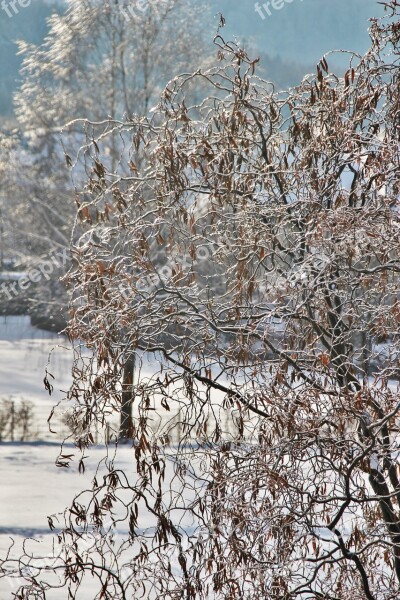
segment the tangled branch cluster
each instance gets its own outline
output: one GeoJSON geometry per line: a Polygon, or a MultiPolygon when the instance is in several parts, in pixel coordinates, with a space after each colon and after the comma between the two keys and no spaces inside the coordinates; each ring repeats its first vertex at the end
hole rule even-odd
{"type": "MultiPolygon", "coordinates": [[[[353,57],[343,77],[334,75],[323,57],[314,76],[283,95],[256,75],[257,64],[242,49],[217,37],[219,66],[171,80],[151,118],[133,118],[128,122],[84,122],[88,140],[74,161],[80,179],[85,166],[88,182],[77,194],[79,239],[74,251],[76,267],[68,276],[73,293],[69,334],[76,342],[77,356],[69,399],[74,399],[78,447],[84,452],[93,443],[93,428],[132,403],[126,434],[133,438],[132,470],[118,467],[118,452],[108,457],[90,489],[75,500],[59,538],[65,552],[63,582],[75,599],[86,579],[99,581],[96,598],[222,599],[295,598],[394,600],[399,594],[400,575],[399,362],[400,272],[399,163],[400,106],[399,83],[399,3],[391,0],[387,20],[371,22],[371,49],[364,57],[353,57]],[[185,90],[198,84],[209,89],[202,103],[186,107],[185,90]],[[92,351],[81,356],[80,343],[92,351]],[[170,443],[179,428],[179,444],[170,443]],[[124,528],[126,537],[115,535],[124,528]]],[[[37,577],[28,584],[47,597],[37,577]]]]}

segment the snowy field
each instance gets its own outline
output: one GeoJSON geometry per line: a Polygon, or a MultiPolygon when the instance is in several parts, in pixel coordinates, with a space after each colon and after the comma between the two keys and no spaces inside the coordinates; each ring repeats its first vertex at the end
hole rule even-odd
{"type": "Polygon", "coordinates": [[[72,352],[65,337],[32,327],[29,317],[0,317],[0,398],[22,398],[34,402],[36,406],[50,409],[52,405],[63,397],[61,390],[69,386],[71,379],[72,352]],[[54,387],[54,395],[50,398],[43,385],[43,381],[46,367],[55,378],[54,387]]]}
{"type": "MultiPolygon", "coordinates": [[[[32,543],[36,546],[41,544],[51,549],[51,537],[47,523],[47,515],[62,511],[74,494],[82,485],[82,477],[78,477],[74,469],[68,472],[57,468],[55,462],[59,448],[59,443],[22,443],[2,442],[0,446],[0,555],[3,559],[13,537],[15,543],[14,556],[18,555],[23,539],[29,535],[39,541],[32,543]]],[[[70,382],[70,370],[72,359],[72,353],[65,339],[52,333],[33,328],[28,317],[0,317],[0,399],[28,400],[33,403],[38,415],[44,419],[43,430],[46,431],[46,417],[54,403],[61,399],[70,382]],[[43,384],[46,367],[54,376],[54,395],[50,397],[43,384]]],[[[0,599],[5,600],[12,597],[13,588],[10,581],[0,580],[0,599]]],[[[85,477],[89,476],[90,470],[85,477]]]]}
{"type": "MultiPolygon", "coordinates": [[[[24,547],[37,556],[50,556],[53,552],[53,546],[56,536],[50,532],[47,519],[49,515],[61,515],[78,492],[89,487],[98,463],[106,453],[105,447],[99,447],[91,450],[89,459],[85,462],[86,470],[84,474],[79,474],[77,462],[72,461],[70,469],[61,469],[54,465],[60,449],[60,436],[55,434],[55,441],[17,442],[0,442],[0,558],[4,559],[11,545],[10,558],[19,558],[25,538],[31,538],[24,547]]],[[[40,421],[40,436],[50,440],[52,435],[48,430],[46,420],[53,405],[62,399],[71,382],[72,353],[65,338],[31,327],[29,317],[0,317],[0,399],[28,400],[33,403],[36,418],[40,421]],[[54,377],[54,391],[51,398],[42,383],[47,368],[54,377]]],[[[0,600],[11,600],[21,582],[17,579],[0,579],[0,600]]],[[[132,463],[132,449],[122,448],[119,452],[119,460],[122,467],[132,463]]],[[[49,600],[67,600],[66,589],[52,592],[48,595],[49,600]]],[[[92,600],[93,594],[90,589],[80,591],[79,600],[92,600]]],[[[69,449],[69,454],[75,452],[71,444],[64,447],[69,449]]]]}
{"type": "MultiPolygon", "coordinates": [[[[83,490],[89,489],[99,463],[109,452],[113,453],[112,444],[108,450],[103,444],[92,448],[87,452],[89,458],[85,462],[85,474],[78,473],[78,453],[68,469],[58,468],[55,463],[58,456],[63,435],[50,433],[47,424],[47,418],[53,406],[63,398],[71,382],[72,352],[66,339],[49,332],[31,327],[29,317],[1,317],[0,322],[0,399],[29,400],[35,409],[35,417],[40,424],[40,432],[37,441],[24,442],[12,441],[0,442],[0,559],[10,558],[17,559],[21,556],[24,543],[25,551],[35,556],[50,557],[58,554],[57,535],[50,531],[47,517],[52,516],[55,526],[63,521],[62,516],[74,497],[83,490]],[[53,376],[54,392],[50,397],[43,384],[46,368],[53,376]]],[[[153,379],[158,370],[160,357],[141,355],[136,367],[136,377],[153,379]]],[[[133,475],[135,462],[133,454],[134,450],[128,446],[121,446],[115,458],[120,468],[133,475]]],[[[14,599],[13,594],[23,582],[18,579],[0,577],[0,600],[14,599]]],[[[173,471],[174,453],[172,449],[171,458],[167,463],[165,486],[174,494],[174,478],[173,471]]],[[[49,600],[68,600],[67,589],[51,590],[46,596],[49,600]]],[[[78,600],[94,600],[93,586],[88,582],[85,589],[80,589],[78,600]]],[[[67,454],[74,454],[75,450],[72,444],[66,444],[63,452],[67,454]]],[[[223,394],[216,391],[215,400],[221,408],[223,394]]],[[[141,523],[146,527],[154,526],[144,514],[141,523]]],[[[169,391],[181,396],[181,390],[172,385],[169,391]]],[[[189,532],[193,524],[181,522],[185,530],[189,532]]],[[[128,533],[122,529],[118,533],[126,539],[128,533]]],[[[173,411],[168,413],[168,420],[174,415],[173,411]]]]}
{"type": "MultiPolygon", "coordinates": [[[[107,452],[104,447],[91,449],[84,474],[79,474],[77,463],[72,463],[70,469],[61,469],[54,466],[59,449],[59,444],[43,443],[0,443],[0,476],[3,483],[0,489],[0,512],[1,516],[0,537],[0,557],[4,559],[12,543],[13,545],[9,557],[17,559],[21,554],[24,542],[27,551],[38,557],[50,557],[59,553],[56,535],[50,531],[46,517],[52,515],[57,526],[57,514],[61,519],[63,513],[78,492],[90,488],[97,465],[107,452]]],[[[13,594],[22,583],[20,579],[11,577],[0,579],[0,600],[13,599],[13,594]]],[[[118,452],[118,464],[127,471],[132,470],[133,456],[130,447],[123,447],[118,452]]],[[[67,600],[68,593],[65,589],[51,591],[46,597],[50,600],[67,600]]],[[[79,600],[93,600],[93,589],[88,586],[79,592],[79,600]]],[[[70,453],[75,452],[71,446],[70,453]]],[[[41,560],[36,564],[44,564],[41,560]]]]}
{"type": "MultiPolygon", "coordinates": [[[[72,352],[66,339],[51,333],[33,328],[27,317],[0,317],[0,399],[24,399],[32,402],[36,411],[36,417],[42,420],[40,431],[45,433],[38,442],[0,442],[0,559],[11,558],[17,559],[21,556],[22,548],[36,556],[47,557],[57,555],[57,536],[49,530],[47,517],[51,515],[57,528],[57,514],[62,519],[62,515],[77,493],[89,488],[99,463],[112,450],[100,445],[90,449],[84,475],[78,472],[78,454],[69,469],[58,468],[55,464],[60,448],[61,435],[51,435],[48,430],[46,420],[53,405],[62,399],[71,382],[72,352]],[[54,391],[51,398],[42,383],[47,368],[53,376],[54,391]]],[[[118,449],[116,458],[118,465],[128,473],[133,473],[134,457],[132,448],[124,446],[118,449]]],[[[11,578],[0,578],[0,600],[11,600],[22,581],[11,578]]],[[[151,376],[154,371],[150,357],[142,357],[140,364],[141,376],[151,376]]],[[[65,589],[51,591],[45,596],[50,600],[67,600],[68,594],[65,589]]],[[[79,591],[79,600],[93,600],[93,587],[89,585],[79,591]]],[[[166,486],[172,481],[172,461],[167,467],[166,486]]],[[[72,444],[66,444],[63,451],[72,455],[75,450],[72,444]]],[[[121,529],[120,534],[126,537],[126,532],[121,529]]],[[[146,526],[152,526],[149,521],[146,526]]]]}

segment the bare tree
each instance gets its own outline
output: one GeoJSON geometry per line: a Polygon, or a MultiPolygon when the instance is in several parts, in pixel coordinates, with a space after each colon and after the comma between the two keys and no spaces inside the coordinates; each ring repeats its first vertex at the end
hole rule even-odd
{"type": "MultiPolygon", "coordinates": [[[[79,218],[85,231],[75,249],[77,268],[69,275],[74,294],[70,335],[92,349],[94,355],[77,360],[69,399],[75,399],[75,420],[83,424],[76,442],[83,453],[93,442],[93,428],[111,419],[124,403],[124,370],[135,351],[137,367],[131,390],[135,397],[132,422],[135,462],[134,473],[118,468],[118,452],[89,492],[74,501],[59,539],[63,545],[64,584],[75,599],[86,578],[98,579],[97,598],[221,599],[296,598],[396,600],[400,585],[399,353],[399,172],[399,1],[390,0],[386,20],[371,22],[371,48],[364,57],[353,56],[343,77],[330,72],[326,56],[318,63],[317,74],[286,94],[275,94],[271,85],[256,76],[257,63],[242,49],[216,36],[220,66],[170,81],[153,116],[113,125],[132,145],[112,171],[106,163],[107,132],[92,122],[91,135],[80,152],[93,168],[80,197],[79,218]],[[185,98],[186,86],[197,81],[210,87],[203,101],[190,109],[185,98]],[[126,167],[138,149],[147,159],[127,176],[126,167]],[[114,537],[124,524],[130,531],[124,539],[114,537]]],[[[39,593],[38,577],[28,584],[39,593]]]]}

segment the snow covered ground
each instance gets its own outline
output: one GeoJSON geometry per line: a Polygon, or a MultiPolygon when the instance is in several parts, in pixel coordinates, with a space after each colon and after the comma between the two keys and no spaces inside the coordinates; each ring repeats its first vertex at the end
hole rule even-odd
{"type": "MultiPolygon", "coordinates": [[[[26,538],[33,538],[26,542],[25,548],[36,556],[45,557],[53,556],[59,553],[56,535],[49,530],[47,515],[61,515],[79,491],[90,488],[97,465],[106,453],[106,448],[100,447],[91,449],[89,461],[85,462],[86,469],[84,474],[78,473],[78,464],[73,462],[68,470],[55,467],[55,462],[59,449],[58,443],[0,443],[0,476],[2,483],[0,490],[0,558],[4,559],[12,543],[10,558],[17,558],[21,556],[23,543],[26,538]]],[[[23,583],[19,578],[0,578],[0,600],[13,599],[12,593],[23,583]]],[[[131,448],[125,447],[118,450],[118,463],[124,469],[132,471],[133,457],[131,448]]],[[[67,600],[67,591],[63,589],[52,592],[48,595],[49,600],[67,600]]],[[[79,592],[79,600],[93,600],[93,591],[88,587],[79,592]]],[[[57,526],[57,517],[53,523],[57,526]]],[[[70,453],[75,452],[71,446],[70,453]]]]}
{"type": "MultiPolygon", "coordinates": [[[[57,515],[61,516],[78,492],[90,488],[98,463],[112,450],[100,445],[87,451],[89,458],[85,463],[85,474],[80,474],[78,468],[78,454],[69,469],[58,468],[55,463],[59,453],[62,435],[49,433],[46,421],[52,407],[64,397],[71,381],[72,352],[66,339],[49,332],[39,330],[32,327],[28,317],[0,317],[0,400],[23,398],[33,403],[36,418],[41,422],[39,440],[31,442],[0,442],[0,559],[4,559],[10,550],[9,558],[19,559],[24,542],[26,550],[37,556],[47,557],[58,553],[57,536],[49,530],[47,516],[57,515]],[[54,377],[54,393],[50,397],[43,384],[46,368],[54,377]]],[[[136,376],[153,378],[158,370],[157,357],[144,355],[140,357],[136,369],[136,376]]],[[[135,461],[132,448],[124,446],[119,448],[117,454],[118,466],[128,473],[133,474],[135,461]]],[[[0,600],[12,599],[22,580],[10,578],[0,578],[0,600]]],[[[173,494],[173,449],[171,459],[168,463],[165,484],[173,494]]],[[[53,590],[45,597],[51,600],[67,600],[68,594],[65,588],[57,591],[53,590]]],[[[89,583],[86,588],[79,591],[79,600],[93,600],[94,595],[89,583]]],[[[71,443],[64,447],[64,453],[72,455],[75,451],[71,443]]],[[[221,406],[223,394],[217,392],[214,400],[221,406]]],[[[153,526],[145,515],[142,525],[149,527],[153,526]]],[[[191,529],[191,524],[181,522],[187,532],[191,529]]],[[[126,539],[126,533],[123,529],[119,532],[126,539]]],[[[180,386],[174,393],[181,395],[180,386]]],[[[57,528],[57,516],[53,521],[57,528]]],[[[173,413],[168,413],[169,420],[173,413]]]]}
{"type": "MultiPolygon", "coordinates": [[[[61,438],[60,434],[53,436],[47,431],[46,420],[53,405],[64,397],[63,390],[67,390],[71,381],[72,352],[66,340],[51,333],[32,328],[27,317],[0,317],[0,399],[16,399],[23,398],[32,402],[36,411],[36,416],[43,421],[44,439],[40,434],[41,441],[27,442],[0,442],[0,560],[7,558],[17,559],[21,556],[24,543],[25,550],[37,556],[47,557],[57,555],[57,536],[49,530],[47,516],[57,515],[61,516],[78,492],[90,488],[98,464],[112,450],[100,445],[88,451],[89,458],[85,463],[85,473],[81,474],[78,469],[78,454],[69,469],[58,468],[55,463],[59,454],[61,438]],[[46,367],[54,377],[54,394],[50,397],[43,384],[46,367]]],[[[14,599],[13,594],[23,582],[17,578],[0,578],[0,600],[14,599]]],[[[117,458],[119,467],[132,474],[134,462],[133,451],[128,445],[118,449],[117,458]]],[[[151,376],[154,371],[150,357],[143,357],[140,366],[142,376],[151,376]]],[[[94,593],[90,581],[79,592],[79,600],[93,600],[94,593]]],[[[50,600],[67,600],[68,594],[65,589],[51,591],[46,597],[50,600]]],[[[166,486],[170,485],[173,473],[172,460],[167,469],[166,486]]],[[[64,453],[73,454],[75,450],[71,443],[64,446],[64,453]]],[[[126,531],[117,531],[125,537],[126,531]]],[[[57,516],[53,521],[57,528],[57,516]]],[[[153,525],[149,521],[145,527],[153,525]]]]}
{"type": "MultiPolygon", "coordinates": [[[[50,532],[46,516],[62,513],[77,493],[90,486],[96,466],[105,453],[105,447],[92,449],[84,474],[79,474],[77,465],[73,461],[70,469],[58,469],[55,464],[60,448],[60,436],[49,433],[46,420],[52,406],[62,398],[71,381],[72,352],[66,339],[55,334],[31,327],[29,317],[0,317],[0,399],[28,400],[33,403],[41,437],[52,441],[27,443],[7,442],[0,443],[0,559],[4,559],[9,548],[14,543],[10,556],[16,558],[20,556],[25,538],[32,538],[25,547],[36,555],[47,556],[51,554],[55,535],[50,532]],[[51,398],[42,383],[47,368],[54,377],[54,392],[51,398]]],[[[20,580],[0,578],[0,600],[11,600],[21,582],[20,580]]],[[[67,590],[53,591],[49,596],[50,600],[67,600],[67,590]]],[[[132,462],[130,448],[122,448],[121,461],[132,462]]],[[[92,600],[93,596],[89,588],[79,596],[83,600],[92,600]]],[[[75,452],[71,446],[70,453],[75,452]]]]}
{"type": "MultiPolygon", "coordinates": [[[[23,539],[29,535],[38,540],[34,545],[45,544],[50,551],[51,539],[47,522],[47,515],[64,509],[74,494],[82,486],[82,477],[78,477],[75,470],[65,471],[57,468],[54,463],[58,453],[59,446],[58,441],[53,443],[20,444],[16,443],[0,443],[0,558],[4,558],[12,537],[16,544],[13,554],[18,555],[23,539]]],[[[0,317],[0,399],[29,400],[34,404],[37,416],[44,420],[42,431],[46,431],[46,417],[54,403],[63,397],[62,389],[67,389],[71,379],[72,353],[65,339],[51,333],[31,327],[29,317],[0,317]],[[46,366],[54,376],[54,395],[50,397],[43,384],[46,366]]],[[[0,579],[0,600],[12,598],[12,582],[0,579]]]]}
{"type": "Polygon", "coordinates": [[[31,326],[29,317],[17,316],[15,317],[0,317],[0,399],[10,397],[18,398],[22,397],[50,410],[54,403],[61,399],[63,395],[60,390],[68,388],[71,378],[72,352],[66,339],[53,333],[38,329],[31,326]],[[54,385],[54,395],[50,398],[44,387],[43,382],[46,366],[55,378],[54,385]]]}

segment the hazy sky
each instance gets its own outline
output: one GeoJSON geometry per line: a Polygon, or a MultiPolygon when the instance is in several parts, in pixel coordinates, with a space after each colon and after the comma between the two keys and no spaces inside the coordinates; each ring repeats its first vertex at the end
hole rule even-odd
{"type": "Polygon", "coordinates": [[[240,40],[253,37],[257,44],[264,52],[305,64],[317,62],[322,54],[332,49],[349,49],[364,53],[370,44],[367,30],[369,26],[368,19],[373,16],[383,16],[383,7],[375,0],[275,0],[255,2],[251,0],[208,0],[214,12],[222,11],[227,18],[227,31],[231,36],[234,32],[240,40]]]}

